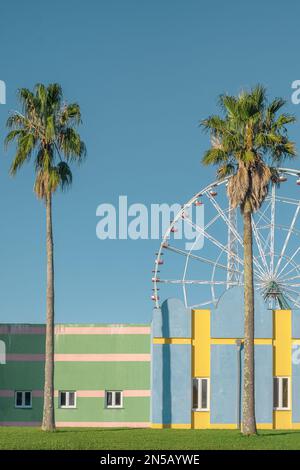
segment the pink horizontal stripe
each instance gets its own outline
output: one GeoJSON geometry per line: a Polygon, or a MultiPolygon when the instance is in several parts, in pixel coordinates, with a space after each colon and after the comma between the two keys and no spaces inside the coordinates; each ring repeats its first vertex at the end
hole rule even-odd
{"type": "MultiPolygon", "coordinates": [[[[97,398],[101,398],[105,396],[105,391],[103,390],[77,390],[76,393],[77,397],[97,398]]],[[[54,395],[56,397],[58,397],[59,393],[59,390],[55,390],[54,395]]]]}
{"type": "Polygon", "coordinates": [[[38,327],[23,325],[14,325],[10,326],[6,325],[4,325],[0,327],[0,334],[45,334],[45,327],[38,327]]]}
{"type": "Polygon", "coordinates": [[[126,397],[150,397],[151,395],[151,391],[149,390],[124,390],[123,392],[123,396],[126,397]]]}
{"type": "Polygon", "coordinates": [[[44,393],[43,390],[33,390],[32,392],[32,396],[35,398],[39,398],[44,397],[44,393]]]}
{"type": "Polygon", "coordinates": [[[39,426],[43,423],[40,422],[34,421],[0,421],[0,426],[39,426]]]}
{"type": "Polygon", "coordinates": [[[61,422],[56,422],[57,427],[97,427],[112,428],[117,427],[122,428],[126,427],[133,428],[146,428],[150,426],[150,422],[75,422],[77,421],[71,422],[67,422],[59,421],[61,422]]]}
{"type": "Polygon", "coordinates": [[[55,354],[55,361],[58,362],[64,361],[65,362],[116,362],[120,361],[130,362],[134,361],[141,362],[150,362],[150,354],[55,354]]]}
{"type": "Polygon", "coordinates": [[[13,397],[15,393],[14,390],[0,390],[0,397],[13,397]]]}
{"type": "MultiPolygon", "coordinates": [[[[55,362],[113,362],[136,362],[150,362],[150,354],[55,354],[55,362]]],[[[44,361],[45,357],[43,354],[7,354],[6,357],[7,361],[33,362],[38,361],[44,361]]]]}
{"type": "Polygon", "coordinates": [[[43,354],[7,354],[6,357],[7,361],[15,361],[26,362],[30,361],[31,362],[40,361],[44,361],[45,359],[45,355],[43,354]]]}
{"type": "Polygon", "coordinates": [[[105,391],[103,390],[80,390],[76,392],[77,396],[77,397],[96,398],[103,398],[105,395],[105,391]]]}
{"type": "MultiPolygon", "coordinates": [[[[147,326],[145,327],[133,326],[131,327],[123,326],[98,327],[94,326],[82,327],[58,325],[55,328],[55,334],[62,335],[116,335],[120,334],[124,335],[129,334],[139,334],[143,335],[150,334],[151,329],[147,326]]],[[[0,327],[0,334],[28,334],[45,335],[45,327],[40,327],[24,325],[4,325],[0,327]]]]}
{"type": "MultiPolygon", "coordinates": [[[[14,397],[15,393],[15,390],[0,390],[0,397],[14,397]]],[[[32,390],[32,396],[36,398],[39,397],[43,397],[43,390],[32,390]]]]}
{"type": "MultiPolygon", "coordinates": [[[[86,398],[103,398],[105,395],[105,390],[78,390],[76,391],[77,397],[86,398]]],[[[150,397],[151,395],[151,391],[149,390],[124,390],[123,392],[123,396],[126,397],[150,397]]],[[[59,391],[55,389],[55,394],[54,392],[55,397],[58,397],[59,391]]]]}
{"type": "Polygon", "coordinates": [[[129,334],[150,334],[150,327],[127,327],[121,326],[99,327],[94,326],[86,327],[77,327],[69,326],[59,325],[55,327],[55,334],[68,335],[116,335],[120,334],[124,335],[129,334]]]}

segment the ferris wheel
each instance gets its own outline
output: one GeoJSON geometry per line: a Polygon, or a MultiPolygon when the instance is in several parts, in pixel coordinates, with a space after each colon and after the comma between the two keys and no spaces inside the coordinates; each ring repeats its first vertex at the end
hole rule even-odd
{"type": "MultiPolygon", "coordinates": [[[[181,297],[186,307],[193,308],[206,308],[216,306],[223,292],[235,286],[243,286],[244,278],[243,245],[243,220],[239,209],[234,209],[229,205],[226,190],[229,177],[209,184],[183,205],[170,224],[163,237],[156,257],[152,277],[153,287],[152,299],[158,309],[161,301],[171,296],[181,297]],[[187,227],[193,234],[193,240],[188,245],[183,235],[187,227]],[[203,211],[203,223],[200,224],[194,214],[198,209],[203,211]]],[[[300,309],[300,170],[278,168],[278,181],[272,183],[267,197],[259,210],[252,216],[254,289],[264,298],[268,308],[293,309],[300,309]]]]}

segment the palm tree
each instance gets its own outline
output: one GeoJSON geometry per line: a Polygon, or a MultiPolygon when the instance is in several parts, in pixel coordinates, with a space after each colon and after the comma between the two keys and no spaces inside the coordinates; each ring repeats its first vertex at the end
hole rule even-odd
{"type": "Polygon", "coordinates": [[[218,165],[217,176],[221,179],[229,176],[227,191],[230,204],[232,208],[240,207],[243,219],[244,241],[244,307],[245,311],[244,324],[244,372],[242,432],[247,435],[256,434],[254,374],[254,302],[252,236],[252,213],[258,210],[267,196],[270,181],[278,181],[278,173],[275,168],[286,158],[291,158],[295,156],[295,145],[289,139],[286,126],[295,121],[295,117],[286,113],[278,114],[285,103],[283,99],[277,98],[270,102],[267,101],[266,90],[259,85],[248,91],[243,91],[237,96],[221,95],[219,102],[222,115],[213,115],[201,121],[200,125],[207,131],[211,132],[211,148],[205,152],[202,161],[204,165],[218,165]]]}
{"type": "Polygon", "coordinates": [[[10,168],[10,173],[13,177],[23,165],[33,157],[35,174],[34,190],[38,198],[45,202],[46,210],[46,234],[47,268],[46,320],[45,367],[44,402],[42,429],[46,431],[55,430],[54,406],[54,271],[53,248],[52,215],[52,196],[58,188],[66,189],[72,184],[72,174],[69,164],[74,161],[79,162],[83,159],[86,153],[85,146],[76,129],[81,122],[81,114],[78,103],[67,104],[63,101],[62,90],[59,84],[54,83],[49,85],[37,84],[33,91],[23,88],[19,90],[18,95],[22,108],[21,112],[14,111],[7,120],[7,127],[11,129],[5,139],[6,146],[11,142],[16,141],[16,152],[10,168]]]}

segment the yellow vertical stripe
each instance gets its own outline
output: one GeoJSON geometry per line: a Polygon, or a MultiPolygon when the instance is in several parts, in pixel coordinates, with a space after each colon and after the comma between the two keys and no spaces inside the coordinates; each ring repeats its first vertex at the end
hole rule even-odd
{"type": "Polygon", "coordinates": [[[275,310],[274,313],[274,318],[273,325],[274,331],[273,333],[275,342],[274,375],[277,376],[291,376],[291,338],[292,334],[291,315],[291,310],[275,310]]]}
{"type": "MultiPolygon", "coordinates": [[[[211,339],[210,330],[210,310],[194,310],[192,314],[192,373],[193,377],[210,378],[210,343],[211,339]]],[[[210,411],[192,411],[192,427],[198,429],[210,428],[210,411]]]]}
{"type": "MultiPolygon", "coordinates": [[[[291,377],[292,369],[291,351],[292,343],[292,312],[289,310],[276,310],[273,314],[273,327],[274,349],[274,376],[279,377],[291,377]]],[[[274,410],[274,429],[292,429],[292,412],[289,410],[274,410]]],[[[290,381],[290,406],[291,408],[291,379],[290,381]]]]}
{"type": "Polygon", "coordinates": [[[192,316],[193,320],[192,325],[193,347],[193,377],[210,377],[210,310],[194,310],[192,316]]]}

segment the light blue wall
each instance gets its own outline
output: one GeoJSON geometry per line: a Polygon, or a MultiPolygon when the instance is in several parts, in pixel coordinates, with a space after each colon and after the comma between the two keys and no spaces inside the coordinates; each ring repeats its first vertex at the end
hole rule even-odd
{"type": "Polygon", "coordinates": [[[292,359],[293,357],[292,364],[292,421],[299,423],[300,421],[300,345],[295,345],[292,349],[292,359]]]}
{"type": "Polygon", "coordinates": [[[185,307],[181,300],[173,298],[165,300],[162,304],[161,309],[154,309],[153,314],[152,329],[154,337],[180,337],[191,338],[191,310],[186,308],[185,307]]]}
{"type": "Polygon", "coordinates": [[[292,337],[295,338],[299,339],[300,337],[300,311],[298,310],[293,310],[292,315],[292,337]]]}
{"type": "MultiPolygon", "coordinates": [[[[211,310],[211,336],[214,338],[242,338],[244,335],[244,295],[242,287],[234,287],[229,289],[222,295],[216,308],[211,310]]],[[[267,309],[265,303],[260,295],[255,295],[255,338],[272,338],[272,311],[267,309]]]]}
{"type": "Polygon", "coordinates": [[[256,419],[257,423],[272,423],[273,419],[273,350],[271,345],[255,345],[255,401],[256,419]]]}
{"type": "MultiPolygon", "coordinates": [[[[241,400],[240,406],[242,410],[242,392],[238,394],[238,373],[237,346],[233,345],[211,345],[211,423],[238,423],[238,412],[237,401],[240,394],[241,400]]],[[[273,354],[271,345],[257,345],[255,348],[255,385],[256,419],[258,423],[272,423],[273,399],[273,354]]],[[[243,358],[244,356],[242,348],[241,357],[241,392],[243,389],[243,358]]]]}
{"type": "MultiPolygon", "coordinates": [[[[154,344],[152,348],[152,423],[189,423],[191,419],[191,345],[164,345],[154,344]]],[[[211,423],[236,423],[238,419],[238,413],[237,402],[239,395],[237,388],[238,382],[237,345],[211,345],[211,423]]],[[[244,334],[244,311],[243,288],[235,287],[225,292],[221,298],[216,309],[211,309],[211,337],[216,338],[242,338],[244,334]]],[[[255,347],[256,377],[256,405],[257,423],[272,423],[273,383],[272,346],[266,345],[260,345],[255,347]]],[[[182,302],[177,299],[168,299],[162,305],[161,309],[155,309],[153,313],[152,330],[152,337],[191,337],[191,311],[185,308],[182,302]]],[[[255,302],[255,337],[260,338],[272,338],[272,311],[267,309],[261,297],[256,295],[255,302]]],[[[241,356],[241,369],[243,369],[243,350],[241,356]]]]}
{"type": "Polygon", "coordinates": [[[222,423],[237,423],[237,382],[238,378],[237,355],[237,347],[234,345],[212,345],[211,348],[211,423],[221,424],[222,423]]]}
{"type": "MultiPolygon", "coordinates": [[[[187,424],[191,422],[191,345],[180,345],[174,344],[170,345],[152,344],[152,366],[151,371],[152,393],[151,408],[152,422],[161,424],[180,423],[187,424]]],[[[162,305],[161,309],[154,309],[152,323],[152,338],[191,338],[191,313],[190,309],[186,309],[183,304],[179,299],[167,299],[162,305]]]]}
{"type": "Polygon", "coordinates": [[[180,423],[187,424],[191,422],[191,345],[185,345],[153,344],[152,373],[152,392],[151,419],[153,423],[162,423],[166,424],[175,423],[180,423]]]}

